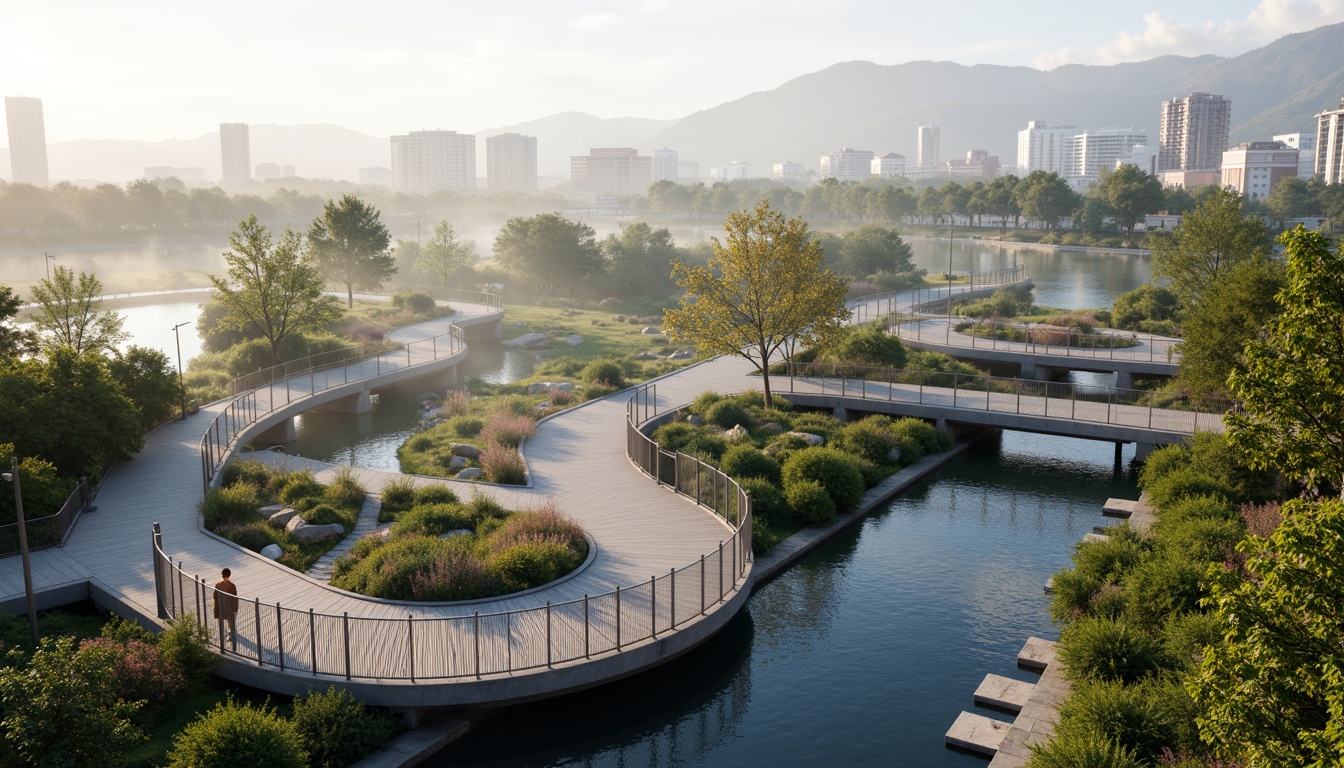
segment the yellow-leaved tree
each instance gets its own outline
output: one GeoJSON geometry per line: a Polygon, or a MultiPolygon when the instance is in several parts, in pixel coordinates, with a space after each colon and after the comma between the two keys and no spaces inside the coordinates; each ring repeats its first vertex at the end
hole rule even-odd
{"type": "Polygon", "coordinates": [[[665,311],[664,327],[675,340],[693,342],[701,353],[737,355],[750,361],[761,374],[766,407],[773,407],[769,376],[770,363],[783,349],[828,344],[835,336],[850,313],[842,301],[847,290],[844,280],[822,267],[823,249],[810,237],[805,220],[786,217],[763,201],[753,212],[743,211],[731,214],[725,223],[726,241],[713,240],[713,256],[705,267],[692,267],[674,261],[672,277],[685,292],[678,308],[665,311]]]}

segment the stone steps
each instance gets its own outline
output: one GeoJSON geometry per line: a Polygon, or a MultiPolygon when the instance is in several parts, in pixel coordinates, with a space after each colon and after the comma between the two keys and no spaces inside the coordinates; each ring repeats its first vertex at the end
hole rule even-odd
{"type": "Polygon", "coordinates": [[[1036,684],[988,673],[973,695],[973,701],[977,705],[1016,714],[1020,712],[1030,697],[1036,684]]]}
{"type": "Polygon", "coordinates": [[[990,757],[995,755],[1011,727],[1010,723],[973,713],[961,712],[945,735],[945,744],[951,747],[990,757]]]}
{"type": "Polygon", "coordinates": [[[329,582],[333,574],[335,561],[353,547],[354,543],[365,535],[379,529],[378,517],[381,509],[381,496],[368,494],[365,498],[354,528],[335,546],[321,557],[308,569],[307,574],[311,577],[329,582]]]}

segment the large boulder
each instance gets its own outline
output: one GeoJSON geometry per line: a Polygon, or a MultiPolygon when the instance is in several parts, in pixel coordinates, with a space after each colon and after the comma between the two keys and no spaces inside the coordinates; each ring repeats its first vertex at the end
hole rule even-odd
{"type": "Polygon", "coordinates": [[[283,551],[279,545],[274,543],[272,543],[267,545],[260,550],[259,554],[272,560],[277,560],[283,555],[283,551]]]}
{"type": "Polygon", "coordinates": [[[289,519],[284,528],[289,532],[292,533],[299,529],[308,525],[304,519],[296,514],[289,519]]]}
{"type": "Polygon", "coordinates": [[[672,360],[676,360],[691,359],[693,356],[693,352],[689,350],[679,350],[669,355],[667,359],[672,360]]]}
{"type": "Polygon", "coordinates": [[[810,446],[817,446],[822,445],[825,441],[822,436],[810,433],[792,431],[784,434],[803,439],[810,446]]]}
{"type": "Polygon", "coordinates": [[[761,426],[760,430],[766,434],[777,436],[782,434],[784,430],[783,426],[776,422],[770,422],[761,426]]]}
{"type": "Polygon", "coordinates": [[[267,522],[276,527],[285,527],[298,515],[297,510],[291,507],[283,507],[268,516],[267,522]]]}
{"type": "Polygon", "coordinates": [[[455,478],[461,480],[471,480],[478,479],[484,476],[484,472],[481,468],[469,467],[458,472],[455,478]]]}
{"type": "Polygon", "coordinates": [[[749,440],[750,436],[748,430],[739,423],[732,428],[728,430],[724,433],[724,438],[730,442],[735,443],[743,442],[749,440]]]}
{"type": "Polygon", "coordinates": [[[574,385],[570,382],[535,382],[528,385],[527,394],[536,394],[545,393],[551,391],[572,391],[574,385]]]}
{"type": "Polygon", "coordinates": [[[478,447],[468,444],[452,444],[450,451],[451,455],[468,459],[478,459],[482,451],[478,447]]]}
{"type": "Polygon", "coordinates": [[[268,519],[273,515],[283,509],[285,505],[280,503],[276,503],[260,507],[257,511],[262,517],[268,519]]]}
{"type": "Polygon", "coordinates": [[[582,336],[576,334],[566,337],[565,341],[571,346],[577,346],[582,344],[583,340],[582,336]]]}
{"type": "Polygon", "coordinates": [[[305,525],[298,527],[291,531],[291,536],[297,541],[304,544],[317,542],[332,538],[339,538],[345,534],[345,529],[339,522],[325,525],[305,525]]]}
{"type": "Polygon", "coordinates": [[[468,460],[462,456],[452,456],[447,467],[450,469],[460,470],[466,468],[468,465],[468,460]]]}
{"type": "Polygon", "coordinates": [[[517,337],[501,342],[503,346],[512,348],[529,349],[546,349],[550,348],[551,342],[549,338],[546,334],[538,332],[530,332],[517,337]]]}

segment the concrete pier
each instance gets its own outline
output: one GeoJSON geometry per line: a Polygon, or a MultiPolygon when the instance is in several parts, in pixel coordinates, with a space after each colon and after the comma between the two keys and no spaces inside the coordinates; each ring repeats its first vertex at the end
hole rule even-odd
{"type": "Polygon", "coordinates": [[[974,704],[1016,714],[1020,712],[1030,697],[1036,684],[988,673],[973,695],[974,704]]]}
{"type": "Polygon", "coordinates": [[[961,712],[945,735],[945,745],[990,757],[996,754],[1011,727],[1011,723],[968,712],[961,712]]]}

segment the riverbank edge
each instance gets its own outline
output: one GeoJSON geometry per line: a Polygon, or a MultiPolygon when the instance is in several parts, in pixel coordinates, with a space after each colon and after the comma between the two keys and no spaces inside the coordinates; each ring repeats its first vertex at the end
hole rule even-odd
{"type": "Polygon", "coordinates": [[[804,557],[847,528],[882,508],[890,500],[966,453],[981,436],[975,436],[964,442],[959,442],[947,451],[925,457],[918,462],[902,469],[866,492],[856,510],[836,518],[833,522],[825,526],[810,526],[794,534],[754,560],[755,577],[753,593],[794,565],[804,557]]]}
{"type": "MultiPolygon", "coordinates": [[[[1110,255],[1127,255],[1150,256],[1153,252],[1149,249],[1127,248],[1112,248],[1096,246],[1089,246],[1058,244],[1048,244],[1024,241],[998,240],[983,238],[954,238],[955,242],[983,245],[1074,252],[1085,252],[1100,253],[1110,255]]],[[[902,235],[902,239],[908,241],[947,242],[947,238],[913,235],[902,235]]]]}

